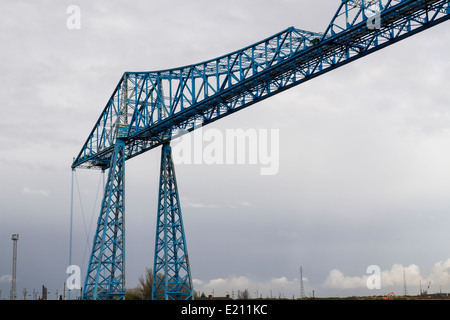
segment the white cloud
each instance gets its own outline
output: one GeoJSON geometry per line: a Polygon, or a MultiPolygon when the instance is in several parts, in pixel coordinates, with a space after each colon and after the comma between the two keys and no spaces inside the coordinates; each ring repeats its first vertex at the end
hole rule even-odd
{"type": "Polygon", "coordinates": [[[181,197],[182,206],[188,208],[229,208],[233,209],[242,208],[256,208],[257,206],[247,201],[242,201],[234,203],[235,202],[229,203],[218,204],[216,203],[208,203],[204,201],[200,201],[196,199],[192,199],[187,197],[181,197]]]}
{"type": "MultiPolygon", "coordinates": [[[[401,264],[395,264],[389,269],[381,270],[381,290],[362,291],[359,289],[368,290],[367,285],[368,280],[372,273],[357,275],[346,275],[341,271],[337,269],[331,270],[323,283],[319,292],[304,276],[303,281],[305,288],[309,295],[314,291],[321,296],[329,296],[334,293],[329,289],[350,290],[354,292],[359,292],[363,295],[368,294],[383,294],[391,291],[402,292],[405,278],[406,280],[408,294],[414,295],[419,293],[419,284],[424,291],[430,283],[429,292],[446,291],[446,286],[450,286],[450,257],[448,260],[435,263],[432,269],[428,275],[422,275],[419,266],[415,264],[404,266],[401,264]]],[[[257,294],[263,297],[274,297],[299,298],[300,282],[298,278],[290,279],[286,276],[282,276],[269,279],[261,280],[254,279],[246,276],[231,276],[224,278],[220,277],[206,281],[198,279],[194,279],[194,284],[195,290],[206,295],[224,296],[228,294],[237,296],[238,292],[247,289],[251,297],[255,298],[257,294]]]]}
{"type": "Polygon", "coordinates": [[[43,189],[37,189],[37,190],[26,187],[25,186],[22,190],[22,193],[28,195],[36,195],[46,197],[50,196],[51,192],[49,190],[43,189]]]}
{"type": "Polygon", "coordinates": [[[183,202],[183,207],[192,208],[218,208],[219,206],[220,205],[213,204],[209,204],[201,202],[187,201],[185,202],[183,202]]]}
{"type": "Polygon", "coordinates": [[[345,276],[340,270],[334,269],[331,270],[329,275],[325,281],[324,284],[325,287],[333,288],[348,289],[352,289],[365,287],[367,282],[367,276],[357,277],[359,276],[345,276]]]}
{"type": "Polygon", "coordinates": [[[8,274],[6,275],[4,275],[0,276],[0,283],[4,283],[11,282],[12,280],[12,276],[8,274]]]}
{"type": "MultiPolygon", "coordinates": [[[[436,291],[438,287],[450,285],[450,259],[445,260],[443,263],[442,261],[435,263],[430,274],[426,276],[422,274],[418,266],[414,264],[408,266],[404,266],[400,264],[394,264],[391,269],[381,271],[381,288],[398,287],[402,287],[406,280],[407,286],[416,287],[420,285],[425,289],[427,285],[431,283],[435,288],[436,291]]],[[[368,278],[372,274],[365,274],[357,276],[349,276],[336,269],[332,269],[323,284],[323,287],[337,289],[350,289],[367,288],[367,282],[368,278]]]]}
{"type": "MultiPolygon", "coordinates": [[[[248,290],[251,297],[268,297],[272,296],[275,297],[284,296],[290,298],[294,295],[298,298],[299,292],[299,279],[290,280],[284,276],[267,280],[260,281],[244,276],[232,276],[228,278],[218,278],[210,280],[206,282],[196,279],[194,281],[194,286],[196,291],[205,293],[206,296],[214,293],[215,296],[224,296],[227,294],[231,295],[234,293],[236,297],[239,291],[248,290]]],[[[304,278],[304,282],[306,282],[307,278],[304,278]]]]}
{"type": "Polygon", "coordinates": [[[440,285],[450,285],[450,259],[449,259],[444,262],[439,262],[435,263],[433,268],[431,274],[427,280],[440,285]]]}
{"type": "Polygon", "coordinates": [[[289,284],[289,280],[285,277],[279,277],[281,278],[276,278],[271,280],[271,283],[275,285],[283,285],[281,286],[289,284]]]}
{"type": "Polygon", "coordinates": [[[405,267],[400,264],[394,264],[390,270],[382,271],[381,276],[382,286],[390,286],[403,285],[404,279],[403,274],[403,270],[405,273],[405,277],[409,283],[413,283],[417,284],[421,281],[424,281],[420,274],[420,270],[417,265],[413,264],[409,266],[405,267]]]}

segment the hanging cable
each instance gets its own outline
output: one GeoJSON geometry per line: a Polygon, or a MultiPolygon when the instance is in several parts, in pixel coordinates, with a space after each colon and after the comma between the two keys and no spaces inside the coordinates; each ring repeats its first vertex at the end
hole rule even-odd
{"type": "Polygon", "coordinates": [[[93,221],[94,216],[97,211],[97,206],[98,198],[102,185],[103,185],[102,180],[104,175],[104,171],[102,171],[102,175],[99,180],[97,190],[96,197],[94,203],[93,209],[89,225],[89,229],[87,232],[86,244],[84,254],[83,256],[82,271],[84,270],[85,260],[88,249],[90,246],[90,237],[93,221]]]}
{"type": "MultiPolygon", "coordinates": [[[[71,189],[71,195],[70,214],[70,233],[69,231],[70,236],[69,243],[69,266],[73,265],[72,264],[72,240],[73,220],[73,197],[74,187],[73,189],[74,183],[74,179],[75,169],[72,169],[71,189]]],[[[69,288],[68,293],[68,298],[70,301],[71,297],[71,291],[69,288]]]]}
{"type": "MultiPolygon", "coordinates": [[[[81,274],[83,274],[87,252],[90,245],[90,237],[93,221],[94,216],[97,209],[98,198],[100,191],[104,184],[104,170],[102,170],[102,174],[99,179],[96,195],[92,212],[89,223],[89,229],[86,222],[86,217],[83,204],[79,183],[78,176],[75,169],[72,169],[71,193],[70,216],[70,228],[69,261],[69,265],[72,265],[72,258],[73,236],[73,227],[74,205],[74,195],[75,189],[78,194],[78,198],[81,214],[82,212],[82,218],[86,239],[85,247],[82,261],[81,270],[81,274]]],[[[68,290],[68,299],[71,300],[71,290],[68,290]]]]}

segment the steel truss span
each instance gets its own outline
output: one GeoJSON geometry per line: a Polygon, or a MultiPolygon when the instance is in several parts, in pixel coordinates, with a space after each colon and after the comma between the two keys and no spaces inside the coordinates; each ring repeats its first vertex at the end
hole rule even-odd
{"type": "MultiPolygon", "coordinates": [[[[450,16],[450,0],[341,0],[337,11],[324,32],[311,32],[291,27],[257,43],[226,55],[194,65],[165,70],[145,72],[125,72],[116,87],[78,155],[72,163],[72,168],[97,168],[112,171],[107,182],[96,234],[90,261],[89,272],[86,278],[84,298],[94,299],[109,298],[123,298],[124,248],[124,206],[124,162],[129,159],[159,146],[169,144],[172,139],[206,125],[272,96],[365,56],[448,20],[450,16]]],[[[181,221],[181,209],[176,212],[167,213],[181,221]]],[[[169,182],[161,178],[160,191],[169,182]]],[[[190,275],[189,265],[179,266],[190,275]]],[[[163,151],[169,159],[170,148],[165,147],[163,151]]],[[[186,287],[183,292],[189,292],[190,288],[186,287]]],[[[184,239],[184,231],[180,238],[184,239]]]]}

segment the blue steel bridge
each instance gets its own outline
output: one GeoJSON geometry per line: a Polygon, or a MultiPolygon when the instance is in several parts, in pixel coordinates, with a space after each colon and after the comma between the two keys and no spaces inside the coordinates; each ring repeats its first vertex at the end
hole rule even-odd
{"type": "Polygon", "coordinates": [[[179,195],[170,144],[171,140],[296,86],[446,21],[450,18],[450,0],[336,0],[338,8],[329,25],[321,32],[312,32],[291,27],[261,41],[223,56],[196,64],[167,70],[138,72],[124,72],[78,155],[72,163],[72,170],[82,168],[107,170],[107,179],[83,289],[82,299],[102,300],[123,299],[125,295],[125,161],[162,145],[154,261],[153,300],[193,300],[193,288],[179,195]]]}

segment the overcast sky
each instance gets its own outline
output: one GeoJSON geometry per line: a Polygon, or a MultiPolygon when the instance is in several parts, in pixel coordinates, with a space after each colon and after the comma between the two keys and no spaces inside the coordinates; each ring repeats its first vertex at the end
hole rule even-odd
{"type": "MultiPolygon", "coordinates": [[[[403,273],[405,269],[408,293],[416,294],[431,281],[430,291],[450,291],[450,149],[449,74],[450,24],[445,23],[230,116],[209,126],[225,133],[227,129],[277,129],[280,135],[279,170],[276,175],[262,176],[258,165],[177,165],[176,170],[195,290],[218,296],[249,288],[250,295],[298,297],[300,292],[299,269],[302,265],[306,295],[322,296],[403,293],[403,273]],[[382,271],[381,290],[368,290],[366,269],[377,264],[382,271]]],[[[41,291],[42,284],[49,288],[49,298],[54,299],[68,277],[71,180],[71,162],[80,150],[124,71],[150,71],[187,65],[216,57],[254,43],[291,26],[318,32],[325,30],[339,4],[339,0],[221,1],[143,1],[17,1],[0,2],[1,81],[0,156],[0,298],[8,298],[11,285],[12,247],[11,234],[19,232],[17,279],[17,294],[22,297],[22,289],[41,291]],[[67,6],[76,4],[81,10],[81,29],[67,29],[67,6]]],[[[153,267],[154,245],[160,154],[159,147],[126,163],[126,286],[134,287],[147,267],[153,267]]],[[[101,181],[101,172],[78,169],[76,173],[74,197],[74,229],[72,262],[85,271],[91,248],[87,244],[87,232],[92,237],[99,210],[98,186],[101,181]]]]}

